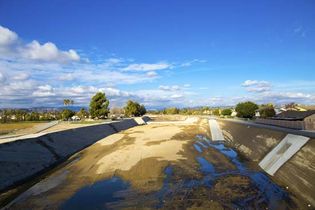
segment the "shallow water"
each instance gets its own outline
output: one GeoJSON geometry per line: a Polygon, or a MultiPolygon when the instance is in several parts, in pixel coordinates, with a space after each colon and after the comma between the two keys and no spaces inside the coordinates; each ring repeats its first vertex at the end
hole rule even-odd
{"type": "Polygon", "coordinates": [[[129,188],[129,184],[118,177],[113,177],[113,178],[97,182],[90,186],[87,186],[81,189],[76,193],[60,207],[64,210],[75,209],[106,209],[106,203],[115,202],[124,199],[115,193],[129,188]]]}
{"type": "MultiPolygon", "coordinates": [[[[231,175],[236,176],[246,177],[250,179],[250,188],[254,189],[258,191],[255,195],[249,193],[249,195],[241,199],[236,199],[230,204],[226,204],[225,207],[236,208],[245,208],[254,204],[254,209],[261,209],[262,206],[265,209],[277,209],[285,207],[286,208],[294,208],[294,205],[289,196],[288,192],[287,192],[279,186],[270,180],[268,176],[264,172],[251,170],[252,169],[247,168],[245,164],[241,162],[236,151],[225,146],[223,142],[213,142],[203,136],[200,135],[196,136],[196,143],[193,144],[194,148],[201,154],[203,152],[201,148],[205,149],[211,147],[223,154],[236,166],[236,170],[229,170],[222,172],[217,172],[214,165],[201,156],[197,156],[196,160],[200,165],[200,170],[204,175],[203,179],[197,180],[195,179],[187,180],[179,184],[183,188],[197,188],[203,186],[210,188],[213,188],[214,183],[218,180],[231,175]]],[[[163,186],[164,198],[159,192],[160,200],[165,200],[171,193],[166,190],[167,186],[169,186],[168,180],[170,180],[171,173],[167,173],[167,178],[163,186]]],[[[171,171],[170,166],[166,170],[171,171]]],[[[172,191],[173,189],[168,190],[172,191]]]]}
{"type": "MultiPolygon", "coordinates": [[[[213,142],[201,135],[197,135],[194,142],[193,147],[198,153],[195,158],[199,165],[199,170],[202,178],[184,178],[174,181],[174,175],[176,175],[176,171],[172,165],[165,168],[165,176],[162,188],[158,191],[142,195],[136,198],[138,203],[144,201],[143,206],[146,206],[145,200],[156,200],[155,204],[150,203],[147,207],[154,208],[165,208],[172,209],[172,207],[178,207],[178,199],[182,208],[189,207],[191,200],[198,199],[203,200],[212,199],[218,201],[225,209],[247,209],[250,205],[250,209],[290,209],[295,207],[291,201],[288,193],[278,185],[272,182],[264,172],[252,170],[247,167],[245,163],[241,161],[236,151],[228,147],[222,142],[213,142]],[[235,170],[216,170],[215,166],[205,158],[204,153],[208,148],[212,148],[222,154],[235,166],[235,170]],[[237,189],[231,198],[224,193],[229,191],[230,189],[234,190],[237,189]],[[200,189],[209,194],[204,197],[199,197],[200,189]],[[235,183],[229,183],[229,179],[236,179],[235,183]],[[222,185],[216,188],[217,183],[222,185]],[[238,192],[243,195],[238,197],[238,192]],[[243,184],[238,183],[240,179],[243,184]]],[[[130,184],[117,177],[94,183],[93,185],[82,188],[63,204],[61,209],[107,209],[109,203],[120,203],[118,207],[131,206],[128,202],[128,193],[120,193],[128,190],[132,191],[130,184]]]]}

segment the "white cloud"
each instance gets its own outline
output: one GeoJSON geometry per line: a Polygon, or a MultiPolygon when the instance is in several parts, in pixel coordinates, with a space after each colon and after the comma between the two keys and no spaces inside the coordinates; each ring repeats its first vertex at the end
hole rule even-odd
{"type": "Polygon", "coordinates": [[[132,96],[132,94],[126,91],[123,91],[116,88],[108,87],[106,88],[102,88],[99,90],[105,93],[106,93],[107,96],[112,97],[127,97],[132,96]]]}
{"type": "Polygon", "coordinates": [[[53,88],[49,85],[45,85],[41,86],[38,86],[37,90],[33,92],[33,94],[31,95],[38,97],[43,97],[54,96],[55,94],[53,88]]]}
{"type": "Polygon", "coordinates": [[[205,60],[197,59],[193,59],[193,60],[185,62],[179,65],[182,67],[188,67],[192,65],[194,64],[192,63],[204,63],[208,61],[205,60]]]}
{"type": "Polygon", "coordinates": [[[170,96],[170,98],[175,99],[183,98],[185,96],[182,94],[174,94],[170,96]]]}
{"type": "Polygon", "coordinates": [[[160,90],[167,91],[176,91],[180,90],[180,87],[177,85],[170,86],[164,85],[160,85],[159,88],[160,90]]]}
{"type": "Polygon", "coordinates": [[[18,38],[17,34],[14,32],[0,25],[0,46],[9,45],[15,42],[18,38]]]}
{"type": "Polygon", "coordinates": [[[118,64],[122,62],[123,60],[119,58],[108,58],[110,59],[106,59],[106,63],[114,65],[114,64],[118,64]]]}
{"type": "Polygon", "coordinates": [[[95,92],[99,91],[98,90],[96,87],[90,86],[75,86],[68,89],[68,94],[70,95],[87,94],[95,92]]]}
{"type": "Polygon", "coordinates": [[[67,74],[62,74],[58,76],[58,80],[65,81],[70,81],[75,79],[75,78],[74,74],[70,73],[65,73],[67,74]]]}
{"type": "Polygon", "coordinates": [[[157,73],[153,71],[150,71],[145,74],[149,77],[156,77],[158,74],[157,73]]]}
{"type": "Polygon", "coordinates": [[[56,61],[61,62],[74,61],[78,61],[80,60],[80,56],[75,51],[71,49],[68,51],[63,51],[59,50],[55,44],[50,42],[44,43],[46,44],[41,45],[38,41],[35,40],[30,43],[20,50],[22,54],[22,56],[29,59],[45,61],[56,61]]]}
{"type": "Polygon", "coordinates": [[[0,84],[4,83],[4,82],[6,79],[3,73],[0,72],[0,84]]]}
{"type": "Polygon", "coordinates": [[[14,80],[25,80],[29,78],[29,74],[24,72],[19,73],[15,74],[12,78],[14,80]]]}
{"type": "Polygon", "coordinates": [[[131,64],[124,68],[122,69],[125,71],[150,71],[161,70],[171,68],[171,64],[163,62],[159,62],[161,63],[146,64],[148,63],[135,64],[131,64]]]}
{"type": "Polygon", "coordinates": [[[276,101],[278,103],[288,103],[292,102],[311,103],[315,103],[315,95],[308,94],[299,92],[273,92],[271,93],[265,93],[260,96],[262,101],[263,100],[268,101],[268,100],[272,101],[276,101]]]}
{"type": "Polygon", "coordinates": [[[246,81],[242,83],[242,86],[246,88],[247,91],[252,92],[265,92],[270,90],[271,88],[271,84],[269,82],[265,81],[250,80],[246,80],[246,81]]]}
{"type": "Polygon", "coordinates": [[[24,59],[40,61],[51,62],[58,62],[63,63],[73,61],[79,61],[80,57],[76,51],[72,49],[66,51],[60,50],[53,42],[49,42],[42,44],[35,40],[29,43],[25,43],[19,39],[17,34],[9,29],[2,26],[0,26],[0,58],[20,59],[24,59]]]}

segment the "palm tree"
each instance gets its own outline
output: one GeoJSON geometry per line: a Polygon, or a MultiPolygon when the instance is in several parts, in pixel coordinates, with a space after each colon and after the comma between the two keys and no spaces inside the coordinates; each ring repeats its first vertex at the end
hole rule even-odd
{"type": "Polygon", "coordinates": [[[64,99],[63,102],[64,105],[66,106],[70,104],[70,100],[68,99],[64,99]]]}

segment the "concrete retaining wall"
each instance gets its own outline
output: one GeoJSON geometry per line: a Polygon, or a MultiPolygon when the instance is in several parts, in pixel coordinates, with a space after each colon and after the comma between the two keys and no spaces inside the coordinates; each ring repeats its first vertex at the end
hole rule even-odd
{"type": "MultiPolygon", "coordinates": [[[[105,137],[115,133],[139,125],[135,119],[127,119],[120,121],[107,124],[103,124],[72,129],[62,131],[48,134],[34,138],[0,144],[0,192],[4,191],[16,184],[21,184],[34,175],[42,173],[57,164],[65,160],[77,152],[105,137]]],[[[140,120],[143,122],[147,122],[150,118],[144,117],[140,120]]]]}
{"type": "MultiPolygon", "coordinates": [[[[297,199],[306,200],[305,207],[309,204],[315,206],[315,145],[315,139],[310,139],[300,150],[281,166],[277,172],[271,178],[284,187],[286,187],[295,195],[297,199]]],[[[244,156],[250,160],[256,162],[257,164],[271,151],[276,147],[287,134],[283,132],[242,124],[240,123],[222,120],[218,120],[220,128],[222,129],[225,139],[237,149],[244,156]]]]}

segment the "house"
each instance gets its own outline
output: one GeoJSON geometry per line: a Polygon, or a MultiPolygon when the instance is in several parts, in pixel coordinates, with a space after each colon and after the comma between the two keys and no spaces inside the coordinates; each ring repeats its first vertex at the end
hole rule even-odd
{"type": "Polygon", "coordinates": [[[281,113],[283,110],[281,108],[277,107],[274,108],[275,112],[276,115],[281,113]]]}
{"type": "Polygon", "coordinates": [[[305,106],[300,105],[293,103],[289,104],[287,104],[282,106],[280,109],[282,111],[306,111],[309,110],[305,108],[305,106]]]}
{"type": "Polygon", "coordinates": [[[315,118],[315,110],[303,111],[298,111],[288,110],[290,111],[285,111],[279,114],[274,117],[273,118],[273,119],[284,120],[290,120],[294,121],[305,120],[307,118],[312,116],[313,114],[315,118]]]}
{"type": "Polygon", "coordinates": [[[235,109],[232,109],[231,117],[232,115],[232,117],[236,117],[237,115],[237,111],[236,113],[235,109]]]}
{"type": "Polygon", "coordinates": [[[305,130],[314,130],[315,132],[315,110],[302,111],[298,111],[288,110],[290,111],[285,111],[278,114],[274,117],[267,119],[256,119],[255,122],[265,124],[275,125],[289,128],[305,130]]]}
{"type": "Polygon", "coordinates": [[[75,115],[71,117],[71,120],[74,121],[80,121],[81,120],[80,117],[79,117],[75,115]]]}

